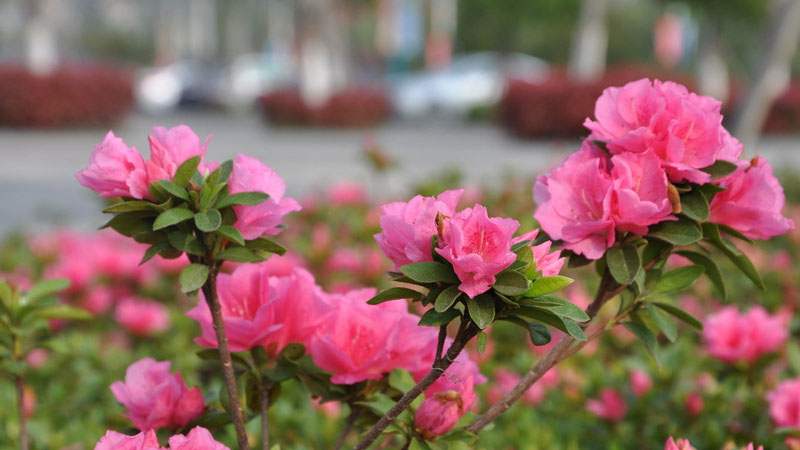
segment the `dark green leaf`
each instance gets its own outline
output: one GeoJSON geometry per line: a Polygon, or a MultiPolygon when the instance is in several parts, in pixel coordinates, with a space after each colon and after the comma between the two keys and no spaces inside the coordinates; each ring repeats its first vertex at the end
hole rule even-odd
{"type": "Polygon", "coordinates": [[[577,340],[583,341],[587,340],[585,334],[581,328],[576,322],[564,318],[544,309],[525,306],[514,311],[512,313],[538,321],[556,328],[570,335],[577,340]]]}
{"type": "Polygon", "coordinates": [[[496,279],[493,288],[499,293],[510,296],[514,296],[523,294],[528,290],[529,284],[529,280],[521,273],[514,271],[510,271],[506,270],[496,275],[496,279]]]}
{"type": "Polygon", "coordinates": [[[418,262],[405,265],[400,268],[401,272],[413,280],[420,283],[433,283],[437,282],[456,283],[460,281],[450,266],[437,262],[418,262]]]}
{"type": "Polygon", "coordinates": [[[191,264],[184,268],[179,277],[179,280],[182,292],[187,293],[195,291],[201,288],[205,283],[209,275],[209,268],[203,264],[191,264]]]}
{"type": "Polygon", "coordinates": [[[660,360],[658,356],[658,344],[655,335],[643,324],[636,322],[626,322],[622,325],[631,332],[644,343],[648,351],[660,368],[661,366],[660,360]]]}
{"type": "Polygon", "coordinates": [[[222,225],[216,232],[230,241],[242,246],[246,245],[245,241],[239,230],[234,227],[230,225],[222,225]]]}
{"type": "Polygon", "coordinates": [[[659,302],[652,302],[652,304],[663,310],[671,315],[693,327],[701,331],[703,328],[702,322],[693,316],[689,313],[673,305],[667,303],[659,302]]]}
{"type": "Polygon", "coordinates": [[[158,205],[148,201],[139,200],[130,201],[117,203],[108,207],[103,210],[103,213],[116,213],[136,211],[158,211],[158,205]]]}
{"type": "Polygon", "coordinates": [[[445,312],[441,313],[438,312],[433,309],[430,309],[422,316],[418,324],[422,326],[439,326],[450,322],[461,314],[457,309],[451,309],[445,312]]]}
{"type": "Polygon", "coordinates": [[[707,220],[710,214],[709,203],[703,193],[698,189],[692,189],[694,190],[680,196],[681,206],[682,210],[681,213],[696,221],[703,222],[707,220]]]}
{"type": "Polygon", "coordinates": [[[255,251],[271,253],[281,255],[285,254],[286,248],[274,241],[266,238],[261,237],[256,239],[246,241],[245,244],[248,248],[255,251]]]}
{"type": "Polygon", "coordinates": [[[656,238],[677,246],[688,245],[699,241],[703,236],[701,231],[695,223],[688,219],[684,218],[680,218],[676,221],[666,221],[650,227],[648,236],[656,238]]]}
{"type": "Polygon", "coordinates": [[[138,233],[144,233],[152,231],[152,218],[155,214],[150,211],[130,211],[132,212],[118,213],[99,229],[110,227],[122,235],[130,237],[138,233]]]}
{"type": "Polygon", "coordinates": [[[436,298],[434,305],[434,309],[438,312],[443,312],[448,310],[458,299],[462,293],[457,285],[452,285],[442,291],[436,298]]]}
{"type": "Polygon", "coordinates": [[[495,301],[493,296],[484,293],[479,295],[474,298],[467,298],[466,303],[467,309],[470,317],[477,326],[481,329],[483,329],[490,325],[494,319],[495,315],[495,301]]]}
{"type": "Polygon", "coordinates": [[[245,247],[229,247],[218,254],[217,257],[222,260],[226,260],[235,262],[250,263],[259,262],[268,258],[264,257],[261,257],[245,247]]]}
{"type": "Polygon", "coordinates": [[[194,255],[205,255],[205,248],[198,238],[192,234],[179,230],[175,230],[168,233],[168,238],[171,245],[175,248],[194,255]]]}
{"type": "Polygon", "coordinates": [[[664,274],[661,278],[657,280],[653,293],[658,294],[677,291],[685,289],[704,273],[705,269],[702,265],[692,265],[678,268],[664,274]]]}
{"type": "Polygon", "coordinates": [[[153,244],[146,250],[142,258],[139,263],[140,265],[145,263],[154,257],[159,253],[165,249],[170,248],[170,244],[162,242],[162,243],[153,244]]]}
{"type": "Polygon", "coordinates": [[[157,182],[162,188],[170,194],[180,199],[188,202],[191,201],[188,193],[186,189],[169,180],[161,180],[157,182]]]}
{"type": "Polygon", "coordinates": [[[646,309],[653,321],[668,339],[673,343],[677,337],[677,329],[671,318],[651,303],[645,302],[644,304],[646,309]]]}
{"type": "Polygon", "coordinates": [[[162,213],[158,216],[153,224],[152,230],[156,231],[167,227],[194,218],[194,212],[184,208],[173,208],[162,213]]]}
{"type": "Polygon", "coordinates": [[[380,292],[368,301],[367,303],[371,305],[376,305],[388,301],[399,299],[420,299],[423,295],[421,292],[407,288],[399,287],[392,287],[380,292]]]}
{"type": "Polygon", "coordinates": [[[713,165],[699,169],[711,175],[712,179],[716,179],[724,177],[736,171],[738,167],[737,165],[731,162],[723,160],[717,160],[713,165]]]}
{"type": "Polygon", "coordinates": [[[216,208],[221,209],[232,206],[242,205],[247,206],[254,206],[264,202],[269,198],[269,195],[263,192],[255,191],[251,191],[249,192],[242,192],[234,194],[231,194],[223,198],[217,203],[216,208]]]}
{"type": "Polygon", "coordinates": [[[224,183],[228,181],[232,172],[233,164],[233,160],[228,160],[220,164],[220,175],[219,182],[224,183]]]}
{"type": "Polygon", "coordinates": [[[746,242],[752,244],[754,241],[746,236],[740,232],[734,229],[729,226],[722,224],[717,224],[720,232],[726,234],[730,236],[746,242]]]}
{"type": "Polygon", "coordinates": [[[573,303],[566,299],[554,296],[548,296],[546,297],[539,297],[544,301],[537,301],[537,299],[530,300],[524,299],[522,301],[524,305],[548,311],[562,317],[578,322],[585,322],[589,320],[589,318],[585,311],[573,303]]]}
{"type": "Polygon", "coordinates": [[[661,240],[655,239],[650,239],[644,248],[641,256],[642,264],[646,264],[650,262],[656,258],[661,255],[665,248],[671,245],[661,240]]]}
{"type": "Polygon", "coordinates": [[[719,293],[722,299],[727,299],[727,290],[721,273],[715,262],[710,258],[700,253],[686,250],[676,251],[676,253],[688,259],[695,264],[703,266],[705,270],[705,274],[711,281],[719,293]]]}
{"type": "Polygon", "coordinates": [[[704,223],[703,226],[704,233],[709,240],[713,244],[719,249],[761,290],[766,290],[766,287],[755,267],[746,255],[739,250],[736,246],[729,242],[722,239],[719,233],[719,229],[716,224],[708,223],[704,223]]]}
{"type": "Polygon", "coordinates": [[[179,166],[178,167],[173,178],[173,183],[180,187],[186,187],[192,177],[196,172],[202,157],[198,155],[188,159],[179,166]]]}
{"type": "Polygon", "coordinates": [[[623,285],[631,284],[635,279],[637,273],[641,267],[641,260],[638,250],[635,245],[628,243],[618,247],[616,246],[609,249],[606,255],[606,263],[611,274],[617,282],[623,285]]]}
{"type": "Polygon", "coordinates": [[[204,232],[213,232],[220,228],[222,224],[222,218],[220,212],[214,208],[208,211],[197,213],[194,217],[194,222],[198,229],[204,232]]]}
{"type": "Polygon", "coordinates": [[[476,348],[479,355],[483,354],[485,350],[487,342],[487,334],[481,331],[480,330],[477,334],[476,338],[476,348]]]}
{"type": "Polygon", "coordinates": [[[548,344],[551,340],[551,335],[547,327],[539,323],[529,322],[527,325],[528,330],[531,341],[534,345],[539,346],[548,344]]]}
{"type": "Polygon", "coordinates": [[[519,250],[527,246],[528,248],[533,242],[534,241],[529,239],[527,240],[523,240],[516,243],[512,245],[511,250],[511,251],[516,253],[519,250]]]}

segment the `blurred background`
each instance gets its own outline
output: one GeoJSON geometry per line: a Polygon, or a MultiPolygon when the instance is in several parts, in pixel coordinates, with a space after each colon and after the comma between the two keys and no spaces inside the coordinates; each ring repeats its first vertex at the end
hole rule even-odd
{"type": "Polygon", "coordinates": [[[209,151],[213,160],[248,152],[263,159],[285,177],[291,194],[301,195],[323,184],[350,180],[368,184],[372,193],[404,195],[413,183],[446,171],[464,183],[492,183],[510,170],[530,177],[544,171],[571,150],[586,131],[581,125],[604,88],[647,76],[678,81],[699,92],[723,101],[727,128],[745,144],[748,157],[760,153],[781,168],[800,166],[795,134],[800,130],[800,85],[792,79],[800,65],[796,50],[800,34],[800,1],[794,0],[377,0],[0,0],[0,196],[4,206],[0,229],[59,224],[88,227],[100,224],[91,195],[75,183],[73,175],[87,164],[89,154],[109,128],[146,153],[146,136],[152,126],[186,123],[202,136],[213,134],[209,151]],[[375,157],[393,161],[392,168],[375,177],[375,157]]]}

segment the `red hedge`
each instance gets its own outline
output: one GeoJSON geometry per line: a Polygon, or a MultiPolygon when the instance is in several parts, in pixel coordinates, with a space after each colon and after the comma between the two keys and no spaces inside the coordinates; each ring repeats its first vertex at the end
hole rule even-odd
{"type": "Polygon", "coordinates": [[[317,107],[310,106],[305,103],[297,90],[293,88],[277,90],[264,95],[259,98],[258,103],[267,120],[272,123],[286,125],[307,125],[337,127],[360,127],[372,125],[379,123],[388,117],[391,109],[390,102],[386,93],[379,89],[363,87],[350,87],[335,94],[322,105],[317,107]]]}
{"type": "Polygon", "coordinates": [[[116,68],[98,65],[84,66],[62,66],[46,76],[39,76],[18,65],[2,65],[0,69],[0,126],[33,127],[103,126],[117,121],[129,111],[133,101],[132,81],[128,73],[116,68]]]}

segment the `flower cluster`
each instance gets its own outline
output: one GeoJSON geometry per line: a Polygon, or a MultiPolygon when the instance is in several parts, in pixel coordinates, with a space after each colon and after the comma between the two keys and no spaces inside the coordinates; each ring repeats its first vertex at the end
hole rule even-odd
{"type": "Polygon", "coordinates": [[[209,431],[199,426],[192,429],[187,435],[179,434],[174,435],[168,439],[169,448],[160,447],[154,430],[144,431],[134,436],[130,436],[112,431],[108,431],[95,446],[94,450],[230,450],[227,446],[215,440],[209,431]]]}
{"type": "MultiPolygon", "coordinates": [[[[472,298],[490,289],[496,280],[495,276],[516,261],[517,255],[511,250],[514,244],[535,238],[538,230],[516,238],[512,237],[520,225],[516,220],[489,216],[486,208],[480,204],[456,212],[456,207],[464,190],[445,191],[437,197],[416,196],[408,202],[396,202],[382,206],[383,215],[380,220],[382,231],[374,237],[387,257],[393,261],[396,269],[408,264],[433,260],[432,248],[434,235],[438,237],[434,252],[450,263],[460,282],[460,290],[472,298]]],[[[536,268],[546,276],[557,274],[566,261],[558,256],[560,252],[549,253],[550,242],[545,242],[533,248],[536,268]]]]}
{"type": "Polygon", "coordinates": [[[734,305],[722,309],[706,318],[704,322],[704,329],[703,334],[708,352],[713,356],[726,362],[733,363],[741,360],[752,365],[760,356],[774,352],[786,341],[789,335],[787,328],[787,318],[779,316],[770,316],[764,308],[759,306],[754,307],[745,313],[740,313],[734,305]]]}
{"type": "Polygon", "coordinates": [[[780,214],[784,204],[784,195],[767,162],[759,157],[750,162],[739,159],[743,147],[721,124],[720,103],[711,98],[690,93],[684,86],[674,83],[643,79],[625,85],[606,89],[595,105],[595,121],[587,119],[584,125],[592,132],[578,150],[548,174],[539,176],[534,187],[534,199],[539,206],[535,214],[542,227],[553,239],[562,240],[566,248],[589,259],[598,259],[616,242],[618,232],[628,232],[641,236],[647,234],[651,226],[667,221],[674,221],[681,210],[679,193],[689,191],[694,186],[710,183],[722,191],[712,199],[710,222],[727,225],[749,237],[766,238],[784,233],[795,225],[780,214]]]}

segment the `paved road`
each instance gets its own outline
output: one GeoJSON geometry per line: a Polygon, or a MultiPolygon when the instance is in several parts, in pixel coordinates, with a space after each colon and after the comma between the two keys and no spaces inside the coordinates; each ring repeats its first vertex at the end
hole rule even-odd
{"type": "MultiPolygon", "coordinates": [[[[153,125],[173,126],[183,122],[189,125],[200,135],[213,134],[208,153],[210,159],[225,160],[240,152],[257,156],[280,173],[287,182],[289,194],[298,196],[331,182],[353,180],[370,183],[370,172],[361,158],[360,147],[365,131],[282,129],[269,128],[253,116],[236,117],[196,112],[183,112],[165,116],[134,115],[114,129],[117,135],[147,154],[147,134],[153,125]]],[[[40,229],[63,225],[85,228],[98,226],[104,220],[93,193],[77,184],[73,175],[86,166],[92,147],[101,141],[106,130],[22,131],[0,129],[0,233],[22,228],[40,229]]],[[[380,143],[399,163],[399,168],[373,188],[379,192],[402,195],[411,183],[451,167],[458,167],[465,176],[465,184],[496,183],[510,172],[535,175],[544,171],[574,148],[573,142],[525,141],[514,139],[490,124],[473,124],[440,119],[415,122],[393,122],[375,130],[374,134],[380,143]]],[[[760,153],[776,165],[800,168],[800,139],[769,139],[763,145],[760,153]]]]}

